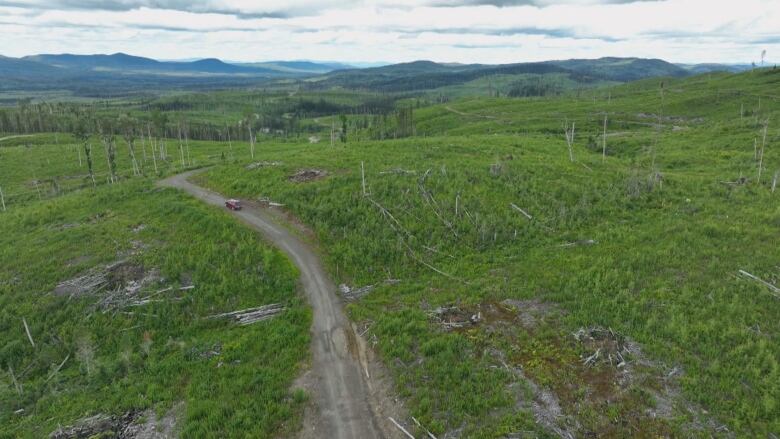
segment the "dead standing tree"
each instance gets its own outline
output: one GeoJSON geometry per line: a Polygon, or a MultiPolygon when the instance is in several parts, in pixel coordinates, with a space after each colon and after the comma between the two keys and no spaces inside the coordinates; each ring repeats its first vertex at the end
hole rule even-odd
{"type": "Polygon", "coordinates": [[[181,122],[179,122],[178,127],[178,137],[180,153],[180,158],[181,166],[182,170],[186,166],[185,162],[185,158],[184,147],[182,141],[182,129],[181,122]]]}
{"type": "Polygon", "coordinates": [[[763,161],[766,144],[766,142],[768,127],[769,119],[767,118],[764,123],[762,138],[762,145],[760,150],[758,153],[758,158],[759,162],[758,165],[758,169],[757,184],[760,184],[763,166],[763,161]]]}
{"type": "Polygon", "coordinates": [[[127,115],[122,115],[119,119],[119,123],[122,133],[122,135],[128,147],[134,176],[138,176],[142,174],[136,158],[134,147],[135,137],[135,121],[127,115]]]}
{"type": "Polygon", "coordinates": [[[564,128],[570,159],[571,162],[574,162],[573,151],[573,145],[575,133],[575,122],[572,123],[570,127],[567,118],[565,122],[564,128]]]}
{"type": "Polygon", "coordinates": [[[155,173],[155,176],[159,174],[158,170],[156,157],[155,150],[155,143],[153,138],[152,137],[151,132],[151,128],[150,124],[147,124],[147,130],[148,136],[150,143],[154,169],[155,173]]]}
{"type": "Polygon", "coordinates": [[[106,155],[109,173],[109,182],[113,184],[118,181],[116,170],[116,154],[115,137],[111,128],[110,124],[104,121],[103,123],[98,123],[98,130],[100,133],[102,143],[103,143],[106,155]]]}
{"type": "Polygon", "coordinates": [[[608,116],[605,114],[604,120],[604,124],[602,140],[602,162],[604,162],[606,158],[606,148],[607,130],[608,116]]]}
{"type": "Polygon", "coordinates": [[[253,125],[255,121],[259,119],[259,114],[253,113],[250,109],[246,109],[244,113],[243,118],[239,122],[239,126],[244,125],[247,127],[249,136],[250,148],[250,155],[253,160],[254,158],[255,154],[255,135],[253,131],[253,125]]]}

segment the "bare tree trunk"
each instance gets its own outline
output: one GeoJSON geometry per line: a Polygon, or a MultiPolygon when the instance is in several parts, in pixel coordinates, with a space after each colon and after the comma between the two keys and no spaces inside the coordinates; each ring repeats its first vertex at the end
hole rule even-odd
{"type": "Polygon", "coordinates": [[[79,146],[77,149],[79,163],[79,167],[82,167],[83,165],[82,163],[81,150],[79,146]]]}
{"type": "Polygon", "coordinates": [[[111,163],[109,148],[108,142],[104,140],[103,142],[106,155],[107,164],[108,168],[109,182],[113,184],[114,182],[113,178],[113,174],[111,171],[112,166],[111,163]]]}
{"type": "Polygon", "coordinates": [[[12,368],[9,363],[8,369],[10,377],[13,384],[19,396],[21,396],[23,392],[22,386],[20,385],[16,379],[15,375],[12,368]]]}
{"type": "Polygon", "coordinates": [[[159,175],[158,170],[155,153],[155,142],[151,135],[150,127],[148,124],[147,128],[148,130],[148,134],[150,141],[152,153],[155,175],[159,175]]]}
{"type": "Polygon", "coordinates": [[[3,192],[1,187],[0,190],[0,203],[4,212],[7,210],[6,207],[3,192]]]}
{"type": "Polygon", "coordinates": [[[182,141],[181,134],[181,126],[179,123],[178,130],[178,137],[180,149],[180,157],[181,165],[182,169],[186,166],[185,161],[184,151],[182,141]]]}
{"type": "Polygon", "coordinates": [[[26,321],[26,318],[23,317],[23,323],[27,337],[31,344],[33,348],[35,348],[35,344],[32,337],[29,327],[26,321]]]}
{"type": "Polygon", "coordinates": [[[145,145],[145,138],[142,127],[141,125],[140,131],[140,135],[142,142],[142,155],[144,164],[146,164],[147,160],[147,155],[145,145]]]}
{"type": "Polygon", "coordinates": [[[187,162],[188,162],[190,166],[192,166],[192,162],[190,153],[190,149],[188,143],[188,131],[186,125],[185,126],[184,131],[185,143],[187,158],[187,162]]]}
{"type": "Polygon", "coordinates": [[[136,176],[140,175],[140,170],[134,151],[133,141],[126,141],[130,154],[132,162],[131,162],[133,170],[133,175],[136,176]]]}
{"type": "Polygon", "coordinates": [[[569,129],[568,120],[565,123],[565,131],[566,139],[568,147],[570,159],[571,162],[574,162],[573,151],[572,145],[574,140],[575,127],[575,123],[574,121],[569,129]]]}
{"type": "Polygon", "coordinates": [[[603,139],[602,152],[602,162],[604,162],[606,157],[606,142],[607,128],[607,124],[608,120],[606,115],[605,114],[604,123],[603,139]]]}
{"type": "Polygon", "coordinates": [[[763,165],[763,160],[766,142],[769,118],[765,122],[764,126],[762,143],[762,147],[759,153],[759,166],[758,171],[757,184],[760,184],[763,165]]]}
{"type": "Polygon", "coordinates": [[[365,162],[361,161],[361,171],[362,187],[363,197],[367,196],[366,185],[365,180],[364,163],[365,162]]]}
{"type": "Polygon", "coordinates": [[[230,130],[228,126],[226,126],[227,140],[228,140],[229,148],[229,153],[232,160],[233,157],[232,143],[231,141],[230,134],[230,130]]]}
{"type": "Polygon", "coordinates": [[[252,125],[248,124],[248,128],[250,139],[250,154],[252,159],[254,159],[255,141],[251,126],[252,125]]]}

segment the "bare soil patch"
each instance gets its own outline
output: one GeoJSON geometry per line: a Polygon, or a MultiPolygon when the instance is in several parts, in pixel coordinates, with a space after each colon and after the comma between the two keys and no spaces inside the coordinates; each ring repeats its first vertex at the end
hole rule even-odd
{"type": "Polygon", "coordinates": [[[288,180],[294,182],[306,182],[318,180],[323,178],[328,175],[327,171],[323,170],[315,169],[303,169],[288,177],[288,180]]]}

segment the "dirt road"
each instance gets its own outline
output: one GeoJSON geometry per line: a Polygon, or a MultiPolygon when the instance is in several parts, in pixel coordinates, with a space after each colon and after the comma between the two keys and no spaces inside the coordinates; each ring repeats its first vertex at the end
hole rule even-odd
{"type": "MultiPolygon", "coordinates": [[[[393,416],[400,418],[399,409],[389,396],[390,386],[382,369],[344,314],[340,300],[336,295],[336,287],[324,270],[319,257],[313,249],[279,223],[281,217],[249,203],[242,210],[231,212],[245,223],[260,232],[272,243],[286,253],[300,270],[301,282],[313,311],[312,338],[312,368],[301,380],[312,396],[313,407],[305,414],[302,438],[362,439],[398,437],[398,432],[389,425],[388,417],[393,416]]],[[[162,180],[160,185],[178,188],[212,205],[224,206],[225,197],[191,183],[187,179],[198,171],[192,171],[162,180]]]]}

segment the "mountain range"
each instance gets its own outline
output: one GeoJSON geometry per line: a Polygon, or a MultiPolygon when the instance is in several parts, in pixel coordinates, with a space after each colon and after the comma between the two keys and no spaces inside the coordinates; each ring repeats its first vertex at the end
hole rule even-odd
{"type": "Polygon", "coordinates": [[[736,71],[746,67],[717,64],[679,65],[657,59],[623,58],[579,59],[497,65],[479,64],[449,64],[421,61],[366,68],[357,68],[341,63],[321,63],[309,61],[279,61],[248,63],[228,63],[215,58],[186,61],[162,61],[120,53],[108,55],[41,54],[18,58],[0,57],[0,90],[40,90],[63,89],[82,94],[101,94],[101,90],[109,90],[113,93],[126,93],[158,87],[189,89],[244,86],[266,84],[279,79],[300,81],[301,86],[315,88],[338,87],[386,92],[403,92],[436,89],[497,75],[563,75],[576,82],[585,84],[602,81],[625,82],[655,76],[679,77],[711,71],[736,71]]]}

